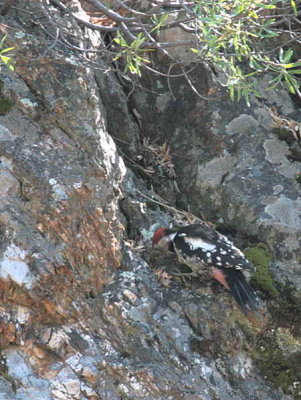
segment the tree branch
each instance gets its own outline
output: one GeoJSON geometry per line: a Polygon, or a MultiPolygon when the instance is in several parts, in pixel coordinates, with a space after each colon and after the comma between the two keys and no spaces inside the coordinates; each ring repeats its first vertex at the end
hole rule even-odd
{"type": "Polygon", "coordinates": [[[109,17],[113,20],[120,23],[122,22],[126,23],[127,22],[138,22],[140,21],[136,18],[128,17],[124,17],[117,13],[111,9],[107,7],[101,2],[97,0],[87,0],[88,2],[92,4],[99,10],[103,12],[103,14],[104,14],[109,17]]]}

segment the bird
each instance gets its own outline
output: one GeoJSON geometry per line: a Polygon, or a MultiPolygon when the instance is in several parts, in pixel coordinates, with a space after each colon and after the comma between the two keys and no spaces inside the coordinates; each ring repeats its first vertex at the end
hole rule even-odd
{"type": "Polygon", "coordinates": [[[220,233],[207,223],[203,223],[197,223],[188,225],[178,230],[161,227],[154,232],[152,242],[154,247],[164,251],[170,251],[176,254],[179,262],[188,266],[191,270],[193,275],[200,277],[208,275],[224,286],[233,296],[242,310],[244,314],[258,309],[258,299],[254,290],[247,281],[244,272],[255,270],[241,250],[236,247],[226,236],[220,233]]]}

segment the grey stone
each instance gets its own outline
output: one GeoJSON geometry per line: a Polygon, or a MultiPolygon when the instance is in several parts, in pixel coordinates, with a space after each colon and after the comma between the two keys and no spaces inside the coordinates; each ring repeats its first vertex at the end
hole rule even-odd
{"type": "Polygon", "coordinates": [[[245,134],[252,133],[257,128],[258,124],[258,122],[251,116],[247,114],[243,114],[238,117],[232,120],[226,127],[226,133],[230,135],[239,134],[245,134]]]}
{"type": "Polygon", "coordinates": [[[231,156],[229,153],[225,152],[221,157],[215,158],[211,160],[206,164],[201,164],[198,169],[197,179],[196,183],[196,187],[209,187],[213,189],[218,187],[222,183],[223,177],[227,175],[233,168],[236,162],[235,157],[231,156]]]}
{"type": "MultiPolygon", "coordinates": [[[[0,118],[1,193],[0,212],[1,359],[0,398],[4,400],[117,400],[121,398],[152,400],[216,400],[292,399],[267,381],[253,359],[258,338],[278,322],[259,309],[257,322],[247,319],[236,306],[228,292],[210,286],[207,280],[196,279],[185,285],[180,280],[167,275],[168,268],[181,268],[173,256],[151,251],[151,237],[158,226],[182,225],[195,220],[186,210],[200,214],[200,209],[216,221],[221,218],[241,233],[267,243],[278,257],[272,268],[276,279],[301,282],[298,275],[300,198],[298,186],[292,181],[293,169],[287,158],[287,147],[272,136],[268,111],[256,102],[246,111],[245,105],[229,103],[224,97],[220,103],[209,104],[193,94],[183,76],[171,84],[172,95],[164,78],[144,74],[134,95],[127,96],[113,71],[104,59],[84,57],[57,43],[47,34],[56,33],[40,7],[47,3],[16,1],[5,18],[5,24],[12,24],[11,34],[16,50],[16,71],[7,74],[1,71],[4,91],[14,102],[11,110],[0,118]],[[177,176],[163,176],[159,167],[155,176],[143,176],[143,166],[132,159],[143,146],[143,137],[151,143],[168,144],[177,176]],[[128,171],[120,154],[127,160],[139,177],[128,171]],[[39,25],[29,23],[33,15],[38,17],[39,25]],[[29,20],[21,20],[18,13],[23,12],[29,20]]],[[[64,33],[81,46],[103,45],[101,37],[95,33],[79,36],[82,30],[69,16],[51,4],[49,11],[64,33]]],[[[207,94],[212,82],[204,68],[199,65],[192,73],[199,90],[207,94]]],[[[295,346],[285,345],[284,357],[295,353],[295,346]]],[[[283,109],[294,108],[288,97],[283,109]]],[[[72,6],[80,8],[80,2],[73,0],[72,6]]],[[[285,342],[282,335],[279,339],[279,346],[285,342]]]]}

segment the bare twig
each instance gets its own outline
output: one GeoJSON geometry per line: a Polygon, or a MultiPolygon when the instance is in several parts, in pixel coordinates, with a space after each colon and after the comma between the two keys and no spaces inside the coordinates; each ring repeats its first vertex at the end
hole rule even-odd
{"type": "Polygon", "coordinates": [[[115,0],[121,7],[133,14],[136,15],[147,17],[149,18],[149,17],[153,15],[153,13],[149,14],[141,12],[138,11],[132,8],[125,4],[125,2],[121,0],[115,0]]]}
{"type": "Polygon", "coordinates": [[[191,78],[189,76],[185,71],[184,68],[182,68],[183,74],[184,75],[186,79],[189,84],[189,85],[192,90],[197,96],[203,100],[210,101],[215,101],[222,98],[222,97],[226,97],[222,95],[217,97],[208,97],[201,94],[196,88],[192,82],[191,78]]]}
{"type": "MultiPolygon", "coordinates": [[[[70,16],[80,24],[85,26],[93,30],[104,32],[116,32],[120,31],[120,27],[112,26],[108,26],[96,24],[86,21],[80,18],[75,14],[66,6],[60,1],[58,0],[49,0],[58,7],[65,12],[69,13],[70,16]]],[[[139,32],[143,31],[142,26],[138,25],[130,26],[127,28],[133,32],[139,32]]],[[[149,29],[153,27],[153,25],[147,25],[149,29]]],[[[125,21],[119,20],[117,21],[119,22],[123,22],[125,21]]],[[[111,20],[116,22],[118,22],[113,19],[111,20]]]]}
{"type": "Polygon", "coordinates": [[[88,0],[88,2],[92,4],[98,9],[104,13],[102,14],[104,14],[113,20],[120,23],[123,22],[123,23],[132,22],[136,22],[140,21],[136,18],[134,17],[124,17],[119,14],[111,9],[107,7],[101,2],[97,0],[88,0]]]}
{"type": "Polygon", "coordinates": [[[141,196],[149,201],[162,207],[170,211],[174,214],[178,214],[182,215],[190,221],[192,219],[195,221],[203,221],[195,215],[189,212],[183,211],[176,208],[160,201],[156,200],[151,197],[146,195],[140,191],[141,190],[136,189],[137,193],[141,196]]]}

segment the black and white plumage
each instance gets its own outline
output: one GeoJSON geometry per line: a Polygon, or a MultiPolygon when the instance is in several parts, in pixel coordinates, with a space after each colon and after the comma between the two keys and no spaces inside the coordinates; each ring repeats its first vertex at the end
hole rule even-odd
{"type": "Polygon", "coordinates": [[[257,298],[254,291],[247,281],[243,272],[245,270],[252,270],[253,268],[242,252],[225,236],[216,231],[211,225],[205,224],[195,224],[189,225],[176,231],[165,228],[161,228],[156,231],[153,236],[153,245],[164,250],[168,250],[176,253],[180,262],[188,265],[197,277],[205,273],[217,280],[230,291],[244,312],[257,309],[257,298]]]}

